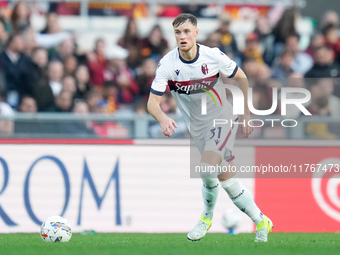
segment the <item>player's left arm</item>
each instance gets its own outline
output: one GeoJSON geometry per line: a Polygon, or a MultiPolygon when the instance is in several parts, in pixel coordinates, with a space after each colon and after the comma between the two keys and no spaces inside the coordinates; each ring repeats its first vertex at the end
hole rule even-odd
{"type": "Polygon", "coordinates": [[[218,56],[219,65],[219,69],[225,76],[229,78],[233,78],[236,82],[238,87],[240,88],[243,93],[244,97],[244,114],[240,116],[240,120],[246,124],[240,126],[243,128],[241,130],[244,138],[247,138],[252,132],[254,128],[250,117],[250,111],[247,104],[248,100],[248,91],[249,85],[248,80],[245,74],[242,69],[237,66],[235,62],[230,59],[227,55],[217,49],[215,50],[217,58],[218,56]]]}
{"type": "Polygon", "coordinates": [[[237,83],[238,87],[242,90],[244,97],[244,114],[240,116],[240,120],[246,124],[242,125],[241,126],[241,130],[244,138],[247,138],[253,131],[254,130],[253,125],[251,120],[250,111],[248,107],[248,91],[249,85],[248,80],[245,74],[241,68],[238,68],[233,78],[237,81],[237,83]],[[252,125],[250,127],[249,123],[250,124],[252,125]]]}

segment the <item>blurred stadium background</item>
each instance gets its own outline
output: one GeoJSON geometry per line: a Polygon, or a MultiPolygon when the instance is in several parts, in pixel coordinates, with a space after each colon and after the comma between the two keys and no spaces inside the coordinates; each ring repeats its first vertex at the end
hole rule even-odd
{"type": "MultiPolygon", "coordinates": [[[[63,214],[72,224],[76,232],[91,230],[102,232],[186,232],[194,225],[201,210],[200,180],[189,178],[190,159],[189,136],[184,123],[171,96],[166,92],[161,108],[180,124],[174,139],[164,139],[158,124],[146,111],[146,103],[158,61],[167,52],[176,46],[171,25],[173,18],[184,11],[197,15],[200,32],[198,39],[200,43],[219,48],[231,57],[245,70],[254,92],[253,105],[261,111],[271,107],[272,87],[280,88],[290,86],[308,88],[313,97],[306,106],[314,116],[302,117],[297,109],[289,108],[287,118],[296,119],[300,125],[288,129],[279,125],[258,127],[248,140],[237,139],[235,151],[237,165],[275,165],[340,164],[340,79],[339,1],[294,0],[191,1],[184,0],[166,1],[145,0],[141,1],[0,1],[0,197],[0,232],[36,232],[42,220],[54,214],[63,214]]],[[[337,173],[321,172],[307,173],[296,178],[283,174],[278,178],[264,178],[260,173],[243,180],[264,212],[271,217],[278,232],[340,232],[340,184],[337,173]]],[[[222,222],[223,212],[233,206],[225,194],[220,194],[212,232],[225,232],[222,222]]],[[[255,226],[242,214],[243,220],[238,232],[252,232],[255,226]]],[[[279,107],[270,118],[282,120],[279,107]]]]}

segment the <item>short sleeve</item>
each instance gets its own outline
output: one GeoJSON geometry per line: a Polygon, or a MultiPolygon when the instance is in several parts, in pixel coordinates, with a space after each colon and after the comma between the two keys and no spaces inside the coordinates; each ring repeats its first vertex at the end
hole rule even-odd
{"type": "Polygon", "coordinates": [[[162,96],[166,89],[166,87],[168,83],[169,78],[167,70],[162,61],[158,64],[158,66],[156,72],[155,78],[152,83],[151,88],[151,93],[156,94],[154,95],[162,96]]]}
{"type": "Polygon", "coordinates": [[[232,60],[225,54],[223,52],[219,51],[219,71],[229,78],[233,78],[236,73],[238,69],[238,67],[236,63],[232,60]]]}

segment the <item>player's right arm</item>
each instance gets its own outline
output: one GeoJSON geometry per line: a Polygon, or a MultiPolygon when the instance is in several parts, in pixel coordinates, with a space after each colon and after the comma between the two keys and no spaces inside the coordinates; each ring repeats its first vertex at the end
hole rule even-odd
{"type": "Polygon", "coordinates": [[[162,96],[166,88],[168,81],[170,78],[166,67],[162,63],[162,59],[159,65],[156,72],[156,76],[151,86],[151,89],[147,105],[147,109],[150,114],[160,123],[160,126],[164,135],[169,137],[173,136],[171,130],[175,133],[175,128],[177,128],[177,125],[175,121],[167,116],[162,110],[160,105],[162,96]]]}
{"type": "Polygon", "coordinates": [[[176,132],[175,128],[177,128],[177,123],[172,119],[167,116],[162,110],[160,106],[160,104],[162,96],[157,95],[150,92],[150,93],[147,105],[147,109],[150,114],[160,123],[160,126],[164,135],[170,137],[172,136],[171,129],[174,133],[176,132]]]}

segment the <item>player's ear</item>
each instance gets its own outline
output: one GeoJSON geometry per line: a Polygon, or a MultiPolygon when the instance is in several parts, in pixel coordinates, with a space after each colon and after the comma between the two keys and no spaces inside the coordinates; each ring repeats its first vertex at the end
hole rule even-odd
{"type": "Polygon", "coordinates": [[[200,29],[196,28],[195,35],[196,38],[199,34],[199,30],[200,29]]]}

